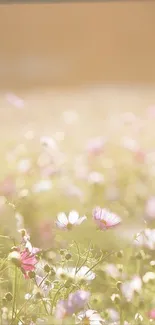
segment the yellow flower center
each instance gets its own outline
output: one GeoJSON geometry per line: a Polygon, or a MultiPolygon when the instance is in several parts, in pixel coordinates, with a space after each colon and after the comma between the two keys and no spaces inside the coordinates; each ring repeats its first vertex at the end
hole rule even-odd
{"type": "Polygon", "coordinates": [[[107,222],[103,219],[102,218],[101,223],[104,223],[102,224],[107,225],[107,222]]]}
{"type": "Polygon", "coordinates": [[[73,226],[71,223],[68,223],[67,228],[69,230],[71,230],[73,226]]]}
{"type": "Polygon", "coordinates": [[[85,316],[82,321],[82,325],[89,325],[90,324],[89,319],[89,318],[85,316]]]}

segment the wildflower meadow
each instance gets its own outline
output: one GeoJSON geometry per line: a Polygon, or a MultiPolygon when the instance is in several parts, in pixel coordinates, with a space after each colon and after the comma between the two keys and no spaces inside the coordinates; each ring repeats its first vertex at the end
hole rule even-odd
{"type": "MultiPolygon", "coordinates": [[[[129,110],[108,112],[98,115],[97,108],[92,118],[87,99],[74,102],[74,107],[67,107],[63,101],[58,103],[63,107],[49,115],[46,111],[46,101],[41,103],[41,108],[32,120],[33,102],[32,98],[21,98],[9,92],[3,99],[3,104],[8,104],[8,124],[11,115],[18,122],[14,127],[15,136],[10,139],[7,134],[6,124],[2,126],[5,136],[5,143],[1,149],[0,194],[0,325],[9,325],[141,325],[155,324],[155,182],[155,149],[154,145],[155,135],[155,106],[146,107],[142,112],[129,110]],[[39,123],[40,116],[47,116],[43,128],[39,123]],[[34,118],[39,119],[34,126],[34,118]],[[83,107],[79,112],[77,105],[83,107]]],[[[58,99],[55,94],[55,104],[58,99]]]]}

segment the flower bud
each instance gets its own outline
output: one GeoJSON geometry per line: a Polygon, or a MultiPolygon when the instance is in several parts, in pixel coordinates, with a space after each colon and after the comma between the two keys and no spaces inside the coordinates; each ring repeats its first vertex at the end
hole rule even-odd
{"type": "Polygon", "coordinates": [[[35,277],[35,272],[34,271],[30,271],[28,272],[28,276],[30,279],[34,279],[35,277]]]}
{"type": "Polygon", "coordinates": [[[123,265],[122,264],[118,264],[117,267],[120,273],[121,272],[123,271],[123,265]]]}
{"type": "Polygon", "coordinates": [[[42,297],[40,292],[38,291],[35,295],[35,299],[41,299],[42,297]]]}
{"type": "Polygon", "coordinates": [[[67,253],[65,256],[66,261],[67,260],[70,260],[72,256],[70,253],[67,253]]]}
{"type": "Polygon", "coordinates": [[[56,273],[53,267],[51,267],[50,272],[51,276],[55,276],[56,273]]]}
{"type": "Polygon", "coordinates": [[[23,238],[27,233],[25,229],[20,229],[19,232],[20,233],[23,238]]]}
{"type": "Polygon", "coordinates": [[[137,313],[136,312],[135,318],[136,322],[137,320],[139,324],[140,323],[143,321],[143,316],[141,314],[137,313]]]}
{"type": "Polygon", "coordinates": [[[122,258],[124,255],[123,250],[119,250],[121,251],[117,252],[117,256],[118,258],[122,258]]]}
{"type": "Polygon", "coordinates": [[[121,295],[116,294],[112,294],[111,299],[116,305],[119,305],[120,303],[120,299],[121,301],[120,296],[121,295]]]}
{"type": "Polygon", "coordinates": [[[121,281],[118,281],[116,284],[117,289],[120,290],[122,283],[121,281]]]}
{"type": "Polygon", "coordinates": [[[141,260],[145,258],[145,254],[143,250],[140,250],[139,252],[135,254],[135,258],[138,260],[141,260]]]}
{"type": "Polygon", "coordinates": [[[11,293],[9,292],[5,294],[5,297],[7,301],[12,301],[13,297],[11,293]]]}
{"type": "Polygon", "coordinates": [[[49,273],[51,270],[50,266],[47,264],[44,266],[44,271],[47,273],[49,273]]]}
{"type": "Polygon", "coordinates": [[[69,288],[72,284],[72,279],[70,278],[65,282],[64,286],[65,288],[69,288]]]}
{"type": "Polygon", "coordinates": [[[60,249],[60,255],[64,255],[65,250],[64,249],[60,249]]]}
{"type": "Polygon", "coordinates": [[[20,267],[21,263],[20,257],[20,253],[18,251],[14,250],[9,254],[8,258],[10,261],[18,267],[20,267]]]}

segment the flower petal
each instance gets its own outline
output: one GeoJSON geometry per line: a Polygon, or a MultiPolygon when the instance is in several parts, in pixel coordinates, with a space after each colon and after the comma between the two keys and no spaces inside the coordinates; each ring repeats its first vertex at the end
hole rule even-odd
{"type": "Polygon", "coordinates": [[[77,223],[79,216],[78,212],[73,210],[73,211],[70,212],[68,217],[69,223],[73,224],[77,223]]]}
{"type": "Polygon", "coordinates": [[[58,214],[57,218],[60,224],[65,225],[65,227],[68,223],[68,220],[65,213],[63,212],[62,212],[58,214]]]}
{"type": "Polygon", "coordinates": [[[83,221],[87,219],[87,217],[85,216],[81,217],[80,217],[77,222],[78,225],[80,225],[83,221]]]}

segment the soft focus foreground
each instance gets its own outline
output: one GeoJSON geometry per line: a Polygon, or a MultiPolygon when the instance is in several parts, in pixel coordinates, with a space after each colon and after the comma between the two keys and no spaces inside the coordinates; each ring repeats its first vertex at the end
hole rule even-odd
{"type": "Polygon", "coordinates": [[[94,87],[66,91],[46,90],[34,90],[30,92],[1,93],[0,100],[1,135],[0,206],[0,285],[1,325],[39,325],[70,324],[97,325],[104,324],[130,325],[155,323],[155,302],[153,286],[155,282],[154,262],[155,236],[155,152],[154,148],[155,98],[153,87],[94,87]]]}

